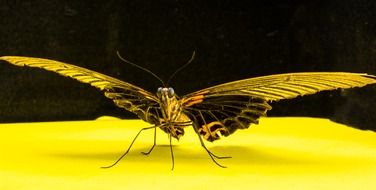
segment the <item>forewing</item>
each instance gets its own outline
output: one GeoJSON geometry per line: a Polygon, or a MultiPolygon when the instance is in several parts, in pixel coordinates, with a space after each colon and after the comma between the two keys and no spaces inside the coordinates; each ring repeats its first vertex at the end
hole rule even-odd
{"type": "Polygon", "coordinates": [[[332,90],[340,88],[344,89],[356,87],[361,87],[370,84],[376,83],[376,77],[372,75],[354,73],[332,72],[313,72],[311,73],[296,73],[282,74],[259,77],[236,81],[215,86],[192,93],[182,97],[182,104],[187,115],[194,123],[195,127],[205,139],[211,141],[219,139],[219,134],[226,136],[232,133],[237,129],[242,129],[247,128],[252,123],[257,124],[260,116],[266,115],[266,112],[271,109],[268,102],[294,98],[300,96],[312,94],[326,90],[332,90]]]}
{"type": "Polygon", "coordinates": [[[117,106],[125,109],[138,115],[141,119],[154,124],[160,120],[157,118],[158,106],[158,98],[149,92],[129,83],[117,79],[91,70],[80,67],[57,61],[46,59],[28,57],[14,56],[2,56],[0,59],[17,66],[24,66],[41,68],[50,71],[52,71],[61,75],[75,79],[82,83],[86,83],[103,91],[106,97],[112,99],[117,106]]]}

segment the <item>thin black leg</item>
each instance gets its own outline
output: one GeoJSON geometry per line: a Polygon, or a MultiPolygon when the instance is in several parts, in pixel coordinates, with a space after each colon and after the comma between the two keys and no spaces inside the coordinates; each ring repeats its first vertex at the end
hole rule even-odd
{"type": "Polygon", "coordinates": [[[135,141],[142,131],[155,128],[160,127],[158,126],[154,126],[150,127],[142,128],[137,134],[134,138],[130,145],[129,146],[126,152],[122,155],[112,164],[108,166],[100,167],[103,168],[110,168],[114,166],[129,152],[135,141]]]}
{"type": "Polygon", "coordinates": [[[172,144],[172,137],[173,136],[169,135],[170,147],[171,156],[172,162],[172,166],[171,170],[175,169],[174,168],[174,156],[172,144]]]}
{"type": "Polygon", "coordinates": [[[149,155],[152,151],[156,145],[156,129],[158,128],[154,128],[154,140],[153,144],[151,148],[148,152],[140,152],[145,155],[149,155]]]}
{"type": "MultiPolygon", "coordinates": [[[[194,118],[196,117],[191,114],[192,113],[186,112],[191,115],[194,120],[192,125],[195,131],[199,138],[201,145],[206,151],[209,155],[213,162],[220,167],[225,168],[227,167],[218,163],[215,159],[223,159],[232,158],[229,156],[218,156],[213,153],[205,146],[204,142],[201,137],[196,125],[194,124],[197,123],[197,119],[194,118]]],[[[205,120],[201,112],[199,111],[200,116],[205,123],[206,124],[205,120]]]]}
{"type": "Polygon", "coordinates": [[[221,159],[232,158],[229,156],[218,156],[211,152],[205,145],[199,133],[197,131],[196,133],[198,134],[201,145],[207,152],[210,157],[214,163],[220,167],[225,168],[227,167],[225,166],[224,166],[218,163],[215,159],[215,158],[217,159],[221,159]]]}

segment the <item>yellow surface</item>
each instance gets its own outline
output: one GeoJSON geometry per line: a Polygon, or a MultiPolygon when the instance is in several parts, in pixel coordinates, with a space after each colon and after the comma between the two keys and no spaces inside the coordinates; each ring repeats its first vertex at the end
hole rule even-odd
{"type": "Polygon", "coordinates": [[[246,130],[238,131],[231,136],[207,145],[212,151],[219,155],[232,156],[232,159],[219,160],[229,168],[224,169],[216,166],[200,146],[197,137],[191,129],[186,130],[186,135],[178,142],[174,140],[175,168],[172,172],[167,135],[158,130],[158,145],[149,157],[139,153],[149,149],[153,139],[152,130],[142,134],[129,154],[116,166],[110,169],[100,169],[100,167],[110,164],[123,152],[140,128],[148,126],[148,124],[138,120],[122,120],[107,118],[94,121],[57,122],[10,124],[0,124],[0,189],[55,189],[175,189],[313,189],[376,189],[376,132],[358,130],[323,119],[305,118],[262,118],[259,125],[246,130]]]}

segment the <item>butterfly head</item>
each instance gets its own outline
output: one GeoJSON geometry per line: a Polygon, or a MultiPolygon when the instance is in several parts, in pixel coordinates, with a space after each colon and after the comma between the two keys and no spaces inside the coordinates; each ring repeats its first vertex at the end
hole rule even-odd
{"type": "Polygon", "coordinates": [[[175,93],[173,88],[169,87],[168,88],[166,87],[159,87],[157,91],[157,96],[160,98],[164,97],[171,98],[175,96],[175,93]]]}

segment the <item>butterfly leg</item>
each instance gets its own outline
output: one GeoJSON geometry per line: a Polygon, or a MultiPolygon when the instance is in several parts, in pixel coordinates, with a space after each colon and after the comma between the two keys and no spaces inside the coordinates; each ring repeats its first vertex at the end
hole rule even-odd
{"type": "Polygon", "coordinates": [[[148,152],[140,152],[145,155],[149,155],[152,151],[156,145],[156,129],[157,129],[155,126],[154,131],[154,140],[153,144],[151,148],[148,152]]]}
{"type": "MultiPolygon", "coordinates": [[[[198,127],[194,124],[197,123],[199,123],[198,122],[195,116],[189,112],[186,112],[186,114],[193,116],[191,117],[193,122],[192,125],[195,131],[199,138],[201,146],[204,148],[209,155],[213,162],[220,167],[225,168],[227,168],[226,167],[218,163],[215,159],[221,159],[232,158],[229,156],[218,156],[213,153],[205,146],[204,141],[203,141],[201,136],[200,135],[198,127]]],[[[199,112],[202,118],[205,123],[205,119],[203,117],[201,112],[199,112]]]]}
{"type": "Polygon", "coordinates": [[[172,137],[170,134],[169,137],[170,149],[172,162],[172,166],[171,170],[175,169],[174,168],[174,156],[172,144],[172,137]]]}
{"type": "Polygon", "coordinates": [[[161,127],[159,126],[152,126],[150,127],[146,127],[141,129],[134,138],[130,145],[129,146],[126,152],[121,155],[114,163],[108,166],[100,167],[103,168],[110,168],[116,165],[130,150],[137,138],[140,134],[141,132],[145,130],[152,129],[154,128],[155,130],[157,127],[161,127]]]}
{"type": "Polygon", "coordinates": [[[214,163],[220,167],[225,168],[227,167],[220,164],[215,160],[218,159],[223,159],[232,158],[229,156],[218,156],[211,152],[205,145],[202,139],[202,138],[199,133],[195,126],[193,125],[197,135],[198,135],[201,145],[207,152],[210,157],[214,163]]]}

